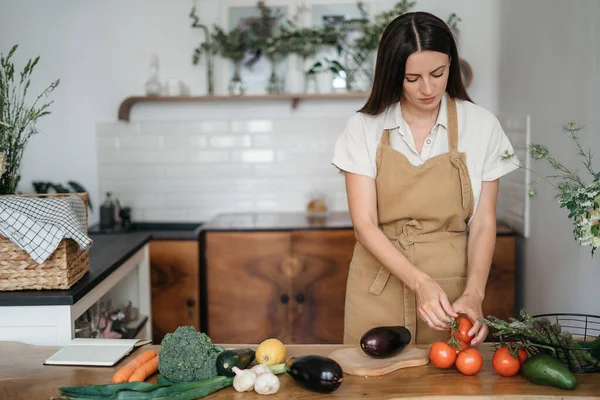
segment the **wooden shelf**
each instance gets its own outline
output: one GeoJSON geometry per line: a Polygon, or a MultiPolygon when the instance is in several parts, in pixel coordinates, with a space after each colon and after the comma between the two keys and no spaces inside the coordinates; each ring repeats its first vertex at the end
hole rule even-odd
{"type": "Polygon", "coordinates": [[[286,94],[264,95],[223,96],[132,96],[127,98],[121,103],[118,113],[118,120],[123,121],[129,121],[131,108],[137,103],[146,102],[237,102],[244,101],[277,100],[287,100],[291,101],[292,109],[295,109],[300,100],[330,100],[353,99],[367,99],[369,94],[364,92],[350,92],[346,93],[314,94],[286,94]]]}

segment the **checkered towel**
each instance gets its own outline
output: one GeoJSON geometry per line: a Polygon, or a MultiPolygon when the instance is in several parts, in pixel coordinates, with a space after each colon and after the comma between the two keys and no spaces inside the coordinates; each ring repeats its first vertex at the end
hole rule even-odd
{"type": "Polygon", "coordinates": [[[86,234],[87,221],[84,201],[78,196],[72,195],[62,198],[46,197],[48,198],[32,197],[4,196],[0,197],[0,234],[6,237],[30,255],[32,259],[41,264],[54,252],[63,238],[71,238],[83,249],[89,249],[93,242],[86,234]]]}

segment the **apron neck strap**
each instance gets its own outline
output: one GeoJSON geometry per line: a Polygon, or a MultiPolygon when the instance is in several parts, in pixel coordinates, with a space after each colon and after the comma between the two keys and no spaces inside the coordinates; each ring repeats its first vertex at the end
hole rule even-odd
{"type": "Polygon", "coordinates": [[[390,146],[390,129],[384,129],[382,136],[380,140],[380,144],[383,145],[390,146]]]}
{"type": "Polygon", "coordinates": [[[455,100],[451,97],[447,95],[447,104],[448,126],[448,145],[450,151],[457,151],[458,143],[458,132],[457,113],[455,100]]]}

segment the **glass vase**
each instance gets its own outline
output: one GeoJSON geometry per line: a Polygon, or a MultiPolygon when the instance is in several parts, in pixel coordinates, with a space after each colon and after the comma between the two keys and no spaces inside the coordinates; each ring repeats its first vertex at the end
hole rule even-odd
{"type": "Polygon", "coordinates": [[[245,94],[246,88],[241,78],[240,72],[241,66],[241,60],[234,60],[234,73],[229,83],[228,90],[230,95],[235,96],[241,96],[245,94]]]}
{"type": "Polygon", "coordinates": [[[279,94],[283,92],[283,85],[281,79],[277,76],[276,69],[276,62],[274,58],[269,59],[271,66],[271,72],[266,88],[266,92],[269,94],[279,94]]]}

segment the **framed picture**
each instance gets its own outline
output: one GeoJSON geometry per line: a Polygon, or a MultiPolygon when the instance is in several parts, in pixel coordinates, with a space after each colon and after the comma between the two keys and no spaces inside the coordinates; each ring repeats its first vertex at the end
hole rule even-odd
{"type": "MultiPolygon", "coordinates": [[[[268,59],[263,56],[257,57],[256,54],[249,52],[242,62],[240,73],[241,78],[246,88],[246,94],[265,94],[266,88],[271,72],[271,65],[268,59]]],[[[260,18],[260,11],[257,6],[258,0],[220,0],[221,12],[221,26],[228,32],[252,19],[256,19],[260,18]]],[[[297,0],[266,0],[265,3],[275,14],[281,16],[280,21],[291,18],[296,9],[298,2],[297,0]]],[[[232,60],[224,60],[225,64],[221,78],[222,87],[226,87],[234,72],[234,66],[232,60]]],[[[275,65],[278,76],[283,77],[287,68],[287,59],[275,65]]]]}
{"type": "MultiPolygon", "coordinates": [[[[304,24],[308,27],[318,27],[337,26],[342,25],[350,20],[361,18],[362,15],[356,1],[348,0],[303,0],[304,18],[304,24]]],[[[347,60],[334,49],[322,49],[316,56],[316,60],[326,58],[337,61],[344,67],[347,60]]],[[[343,91],[346,87],[345,72],[341,72],[341,76],[335,76],[332,84],[335,91],[343,91]]],[[[375,12],[375,5],[373,0],[363,0],[364,7],[368,14],[368,18],[372,19],[375,12]]],[[[349,41],[353,40],[353,33],[349,32],[349,41]]]]}

